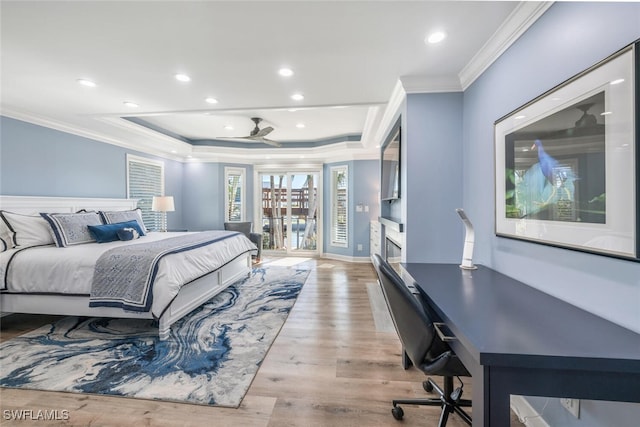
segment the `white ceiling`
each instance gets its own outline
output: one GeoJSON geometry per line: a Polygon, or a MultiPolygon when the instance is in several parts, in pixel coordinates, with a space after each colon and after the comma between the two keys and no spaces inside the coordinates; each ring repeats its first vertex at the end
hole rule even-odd
{"type": "MultiPolygon", "coordinates": [[[[283,141],[283,148],[268,150],[285,154],[287,143],[319,140],[362,133],[367,121],[379,118],[398,81],[426,83],[430,90],[462,90],[460,77],[479,51],[488,48],[522,5],[517,2],[335,1],[90,1],[1,1],[1,102],[2,114],[120,145],[181,159],[189,155],[205,157],[213,148],[193,145],[121,119],[126,116],[136,116],[151,124],[190,139],[203,140],[247,135],[253,127],[250,117],[263,117],[262,125],[275,127],[268,138],[283,141]],[[448,36],[440,45],[426,45],[423,38],[433,30],[444,30],[448,36]],[[289,66],[296,74],[286,79],[276,73],[281,66],[289,66]],[[89,89],[76,83],[79,78],[93,79],[98,86],[89,89]],[[175,73],[187,73],[192,79],[188,84],[174,80],[175,73]],[[294,101],[290,97],[295,92],[304,93],[304,101],[294,101]],[[211,95],[220,101],[212,106],[203,100],[211,95]],[[138,108],[125,107],[124,100],[138,103],[138,108]],[[302,130],[294,126],[299,123],[306,125],[302,130]]],[[[255,143],[254,147],[265,148],[265,144],[255,143]]]]}

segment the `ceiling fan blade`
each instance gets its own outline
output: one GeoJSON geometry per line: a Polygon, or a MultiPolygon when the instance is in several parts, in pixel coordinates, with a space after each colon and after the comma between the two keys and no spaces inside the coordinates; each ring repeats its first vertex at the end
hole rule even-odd
{"type": "Polygon", "coordinates": [[[281,147],[281,144],[279,142],[265,138],[264,137],[272,132],[275,128],[269,126],[259,130],[258,125],[262,120],[261,118],[252,118],[251,120],[255,123],[255,127],[250,133],[250,135],[242,137],[221,137],[216,139],[238,140],[242,140],[254,142],[260,142],[276,147],[281,147]]]}
{"type": "Polygon", "coordinates": [[[267,135],[273,131],[274,129],[273,127],[269,126],[270,127],[266,127],[260,130],[254,135],[253,136],[258,138],[263,137],[267,135]]]}
{"type": "Polygon", "coordinates": [[[271,140],[266,138],[260,137],[262,138],[257,138],[256,140],[275,147],[281,147],[282,145],[282,144],[276,141],[271,140]]]}

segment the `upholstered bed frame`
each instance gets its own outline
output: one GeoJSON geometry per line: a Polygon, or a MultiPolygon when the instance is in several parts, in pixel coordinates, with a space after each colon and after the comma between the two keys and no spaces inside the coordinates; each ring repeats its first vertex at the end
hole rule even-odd
{"type": "MultiPolygon", "coordinates": [[[[162,340],[168,338],[172,324],[238,280],[251,272],[251,253],[245,253],[218,269],[182,287],[176,297],[158,320],[159,324],[159,335],[162,340]]],[[[153,319],[153,315],[149,312],[140,313],[124,311],[118,308],[102,307],[89,307],[89,296],[84,296],[11,294],[3,292],[0,296],[0,314],[15,313],[69,315],[101,317],[153,319]]],[[[128,199],[84,198],[0,196],[0,209],[17,213],[33,215],[42,212],[76,212],[82,209],[111,211],[136,209],[136,200],[128,199]]]]}

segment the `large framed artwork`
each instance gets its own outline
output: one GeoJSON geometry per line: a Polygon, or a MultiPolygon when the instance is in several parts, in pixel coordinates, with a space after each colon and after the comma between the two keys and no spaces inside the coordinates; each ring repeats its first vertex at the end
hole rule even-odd
{"type": "Polygon", "coordinates": [[[640,182],[638,175],[640,142],[638,136],[638,104],[640,85],[637,68],[640,62],[640,42],[636,42],[495,122],[495,149],[496,235],[634,260],[640,260],[639,223],[638,215],[640,182]]]}

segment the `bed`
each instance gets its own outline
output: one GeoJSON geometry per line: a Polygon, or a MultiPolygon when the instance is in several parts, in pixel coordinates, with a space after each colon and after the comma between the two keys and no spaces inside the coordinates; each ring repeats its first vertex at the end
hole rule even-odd
{"type": "MultiPolygon", "coordinates": [[[[38,220],[36,227],[31,227],[40,213],[56,213],[43,217],[48,221],[80,217],[94,220],[94,214],[99,214],[103,224],[108,224],[120,218],[129,219],[135,214],[136,200],[127,199],[64,198],[52,197],[0,196],[0,208],[6,219],[0,218],[0,246],[6,245],[13,231],[22,231],[20,245],[12,249],[11,241],[0,253],[0,311],[3,315],[9,313],[47,314],[123,318],[157,319],[160,340],[168,338],[172,324],[232,284],[249,274],[251,270],[251,253],[257,249],[243,234],[219,230],[199,233],[148,232],[138,228],[134,219],[131,228],[118,228],[119,222],[109,225],[92,225],[94,232],[115,229],[133,240],[106,240],[101,244],[70,233],[56,234],[56,223],[45,224],[54,243],[38,240],[43,238],[42,220],[38,220]],[[122,270],[128,268],[125,260],[136,259],[143,247],[153,260],[153,276],[143,304],[137,305],[117,304],[95,291],[94,276],[119,266],[122,270]],[[124,261],[100,269],[109,257],[124,261]],[[155,254],[145,249],[152,246],[158,248],[155,254]],[[28,224],[15,224],[14,220],[19,221],[28,220],[28,224]],[[7,224],[15,226],[16,230],[8,229],[7,224]],[[138,229],[144,236],[137,239],[138,229]],[[33,236],[28,233],[33,229],[33,236]]],[[[100,236],[91,232],[91,237],[100,236]]]]}

